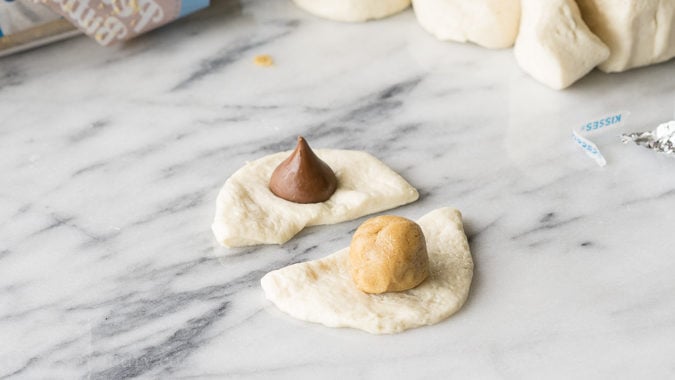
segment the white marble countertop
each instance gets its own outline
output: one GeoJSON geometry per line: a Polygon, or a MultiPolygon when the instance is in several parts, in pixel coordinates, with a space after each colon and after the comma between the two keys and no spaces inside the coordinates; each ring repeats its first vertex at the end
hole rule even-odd
{"type": "Polygon", "coordinates": [[[519,70],[510,50],[490,51],[475,46],[437,42],[418,27],[411,10],[386,20],[356,26],[314,19],[285,1],[218,1],[214,7],[117,48],[103,49],[84,37],[0,60],[0,218],[0,378],[294,378],[562,378],[675,378],[675,216],[675,161],[634,146],[621,146],[615,130],[596,139],[609,163],[601,169],[571,142],[570,129],[584,119],[618,109],[631,111],[626,130],[642,130],[675,117],[675,61],[611,76],[596,71],[564,93],[541,87],[519,70]],[[393,212],[413,219],[441,206],[455,206],[463,211],[476,268],[469,300],[460,312],[443,323],[391,336],[374,336],[356,330],[327,328],[297,321],[277,311],[265,300],[258,281],[264,273],[288,264],[321,257],[349,244],[351,231],[363,220],[311,228],[284,245],[232,251],[219,247],[209,230],[216,196],[222,182],[246,161],[291,147],[298,133],[305,135],[313,146],[367,150],[388,164],[420,190],[420,200],[393,212]],[[271,53],[277,64],[270,69],[254,66],[252,57],[271,53]]]}

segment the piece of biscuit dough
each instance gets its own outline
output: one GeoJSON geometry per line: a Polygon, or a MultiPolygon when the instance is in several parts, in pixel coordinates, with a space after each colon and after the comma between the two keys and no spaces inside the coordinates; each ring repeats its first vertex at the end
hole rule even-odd
{"type": "Polygon", "coordinates": [[[589,28],[610,48],[610,56],[606,61],[599,65],[599,69],[606,72],[618,72],[641,66],[662,62],[675,57],[675,0],[578,0],[582,15],[589,28]]]}
{"type": "Polygon", "coordinates": [[[384,18],[400,12],[404,10],[410,6],[410,0],[293,0],[296,5],[308,12],[320,17],[336,21],[347,22],[361,22],[384,18]]]}
{"type": "Polygon", "coordinates": [[[574,0],[522,0],[522,10],[520,31],[515,44],[514,53],[519,66],[536,80],[554,89],[562,89],[567,87],[584,76],[609,56],[609,49],[585,24],[574,0]]]}
{"type": "Polygon", "coordinates": [[[421,27],[440,40],[462,42],[472,42],[487,48],[506,48],[512,46],[518,33],[520,13],[520,0],[413,0],[413,7],[418,21],[421,27]]]}
{"type": "Polygon", "coordinates": [[[306,204],[294,203],[278,197],[271,192],[268,186],[272,172],[291,152],[283,152],[270,155],[248,163],[232,175],[221,189],[217,199],[215,216],[212,226],[213,233],[220,243],[229,247],[236,247],[263,244],[281,244],[289,240],[306,226],[338,223],[392,208],[415,201],[419,196],[417,190],[386,165],[366,152],[334,149],[315,149],[317,156],[331,167],[338,179],[338,187],[334,194],[325,202],[306,204]]]}
{"type": "Polygon", "coordinates": [[[368,294],[361,291],[354,284],[349,272],[349,247],[321,259],[292,265],[268,273],[261,280],[261,285],[267,298],[280,310],[297,319],[322,324],[329,327],[350,327],[376,334],[395,333],[417,327],[435,324],[447,318],[459,310],[467,299],[473,275],[473,263],[459,210],[451,208],[441,208],[428,213],[417,221],[425,235],[429,259],[429,277],[417,287],[406,291],[377,294],[368,294]]]}

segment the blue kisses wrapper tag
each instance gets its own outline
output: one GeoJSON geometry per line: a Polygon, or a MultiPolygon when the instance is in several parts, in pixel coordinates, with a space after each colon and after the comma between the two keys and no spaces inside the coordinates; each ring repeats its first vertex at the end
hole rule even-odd
{"type": "Polygon", "coordinates": [[[624,124],[626,119],[631,114],[626,111],[620,111],[618,112],[613,112],[608,114],[583,123],[579,127],[572,129],[572,137],[574,142],[591,158],[600,166],[603,167],[607,164],[606,160],[595,143],[592,142],[588,137],[593,134],[612,128],[616,128],[624,124]]]}

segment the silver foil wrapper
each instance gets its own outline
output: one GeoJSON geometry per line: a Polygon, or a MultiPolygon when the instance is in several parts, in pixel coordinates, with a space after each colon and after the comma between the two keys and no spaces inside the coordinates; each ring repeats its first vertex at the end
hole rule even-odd
{"type": "Polygon", "coordinates": [[[643,146],[653,151],[671,156],[675,156],[675,120],[673,120],[659,125],[655,130],[651,131],[623,134],[621,137],[623,143],[626,144],[630,142],[633,142],[638,145],[643,146]]]}

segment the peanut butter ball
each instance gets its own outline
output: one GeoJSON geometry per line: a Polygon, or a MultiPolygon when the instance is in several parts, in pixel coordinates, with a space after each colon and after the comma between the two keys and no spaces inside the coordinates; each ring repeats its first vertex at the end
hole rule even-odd
{"type": "Polygon", "coordinates": [[[403,291],[414,288],[425,280],[429,274],[428,257],[425,238],[419,225],[412,221],[402,217],[386,215],[372,218],[363,223],[356,231],[351,241],[349,254],[350,274],[357,288],[364,292],[376,294],[387,292],[403,291]]]}

